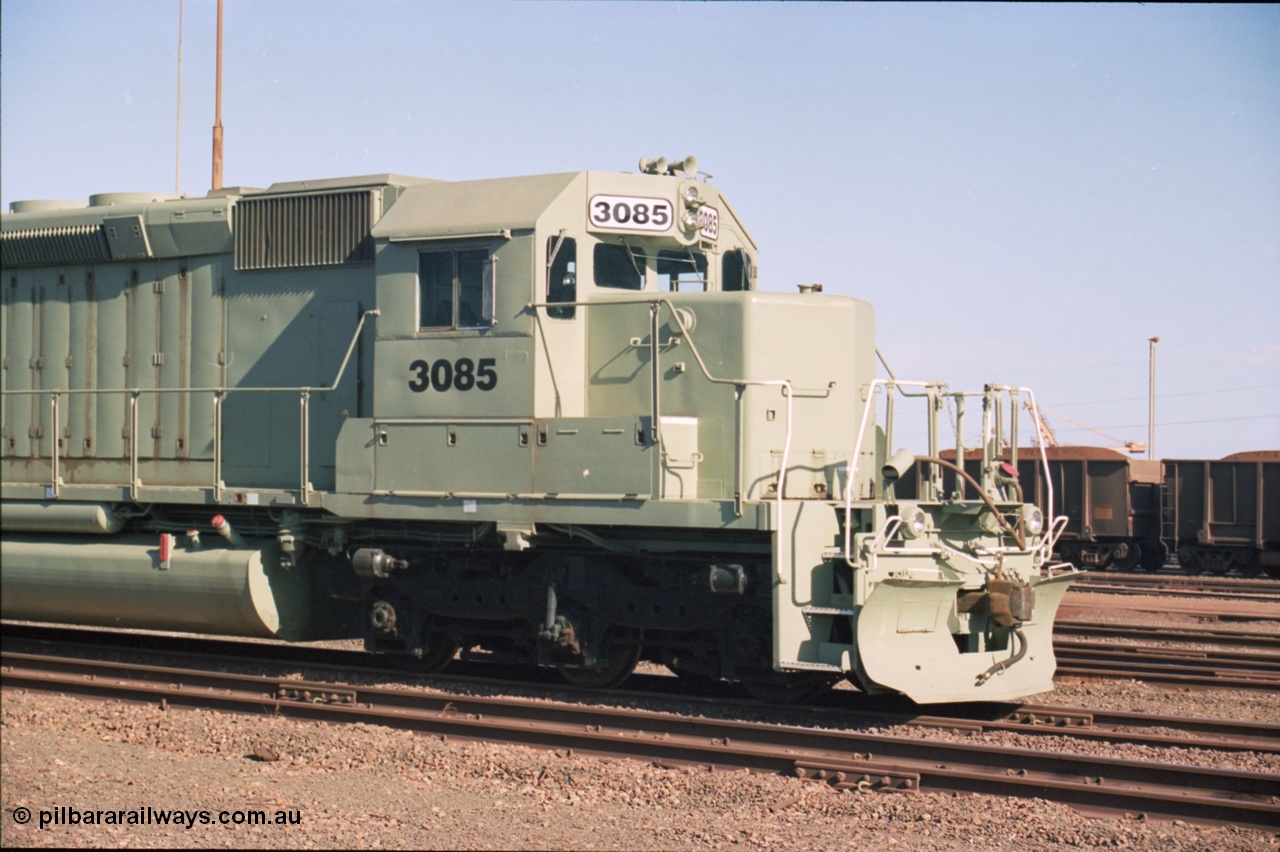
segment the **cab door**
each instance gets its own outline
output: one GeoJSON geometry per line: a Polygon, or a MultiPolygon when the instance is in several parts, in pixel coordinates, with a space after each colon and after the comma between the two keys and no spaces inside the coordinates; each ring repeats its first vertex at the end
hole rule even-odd
{"type": "Polygon", "coordinates": [[[375,457],[374,489],[433,494],[515,494],[532,490],[532,437],[533,393],[532,324],[524,309],[530,295],[531,238],[500,237],[488,239],[430,240],[389,244],[379,253],[379,314],[375,358],[374,415],[367,426],[375,457]]]}

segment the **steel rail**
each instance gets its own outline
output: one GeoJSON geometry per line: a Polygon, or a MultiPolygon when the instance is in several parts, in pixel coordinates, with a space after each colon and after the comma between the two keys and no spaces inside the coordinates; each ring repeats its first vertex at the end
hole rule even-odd
{"type": "MultiPolygon", "coordinates": [[[[1045,735],[1161,747],[1280,753],[1280,723],[1248,722],[1198,717],[1182,717],[1014,702],[981,702],[929,708],[949,715],[920,712],[919,708],[882,696],[867,696],[859,692],[838,690],[816,704],[801,708],[764,705],[776,714],[802,713],[807,723],[835,726],[880,727],[898,725],[973,732],[1006,731],[1030,736],[1045,735]],[[1157,728],[1184,732],[1185,736],[1140,733],[1141,728],[1157,728]]],[[[163,647],[156,647],[155,635],[4,623],[4,639],[39,643],[47,650],[52,643],[67,651],[99,653],[105,651],[138,652],[178,659],[185,665],[224,666],[230,658],[246,666],[313,666],[335,676],[414,676],[410,671],[386,665],[386,658],[359,651],[192,636],[165,636],[163,647]]],[[[617,690],[577,690],[544,670],[458,660],[446,672],[429,675],[431,684],[500,685],[507,689],[539,690],[549,685],[558,692],[580,693],[592,699],[672,701],[703,705],[708,716],[746,705],[758,711],[760,702],[739,700],[714,687],[699,691],[686,682],[667,675],[636,674],[617,690]]]]}
{"type": "Polygon", "coordinates": [[[1161,667],[1143,667],[1127,663],[1109,664],[1059,658],[1055,679],[1125,679],[1198,689],[1205,688],[1216,688],[1275,691],[1280,690],[1280,680],[1273,677],[1251,678],[1214,674],[1212,670],[1199,674],[1180,673],[1161,667]]]}
{"type": "Polygon", "coordinates": [[[1076,737],[1084,734],[1111,742],[1142,742],[1141,735],[1126,729],[1139,728],[1171,729],[1187,734],[1212,735],[1212,738],[1193,739],[1159,736],[1147,741],[1166,747],[1187,747],[1231,750],[1240,749],[1270,753],[1280,753],[1280,723],[1169,715],[1101,709],[1064,707],[1052,705],[1015,704],[1005,714],[1007,719],[1019,721],[1024,727],[1028,725],[1060,734],[1065,727],[1069,736],[1076,737]]]}
{"type": "Polygon", "coordinates": [[[956,730],[970,730],[976,733],[999,731],[1028,736],[1051,736],[1116,744],[1143,745],[1158,748],[1186,748],[1280,754],[1280,724],[1134,713],[1124,713],[1047,705],[1026,705],[1010,703],[993,705],[998,718],[982,719],[979,707],[957,708],[955,716],[905,715],[894,721],[898,724],[956,730]],[[1152,734],[1130,728],[1161,728],[1179,731],[1184,735],[1152,734]]]}
{"type": "Polygon", "coordinates": [[[680,764],[704,764],[782,773],[865,789],[995,792],[1008,796],[1050,798],[1102,812],[1140,811],[1148,816],[1220,823],[1267,830],[1280,830],[1279,774],[1215,769],[890,736],[707,719],[652,712],[520,699],[467,697],[444,693],[344,686],[284,678],[251,676],[4,652],[0,657],[3,687],[126,699],[170,706],[211,707],[234,712],[266,713],[339,722],[364,722],[471,740],[510,743],[680,764]]]}
{"type": "MultiPolygon", "coordinates": [[[[1200,823],[1223,824],[1276,832],[1280,807],[1272,801],[1223,800],[1212,795],[1176,790],[1163,790],[1154,786],[1117,784],[1102,775],[1077,779],[1053,777],[1053,773],[1017,769],[1002,775],[960,766],[921,767],[914,779],[899,783],[900,789],[911,789],[912,780],[919,789],[1007,796],[1041,798],[1069,805],[1090,815],[1177,819],[1200,823]]],[[[834,762],[820,763],[797,760],[796,770],[799,777],[828,782],[838,789],[864,790],[873,785],[889,786],[894,780],[892,775],[877,776],[875,768],[860,762],[834,762]]],[[[892,767],[904,774],[918,767],[913,764],[892,767]]]]}
{"type": "MultiPolygon", "coordinates": [[[[1280,602],[1234,601],[1202,596],[1165,596],[1158,593],[1147,595],[1095,595],[1067,590],[1061,605],[1070,617],[1076,617],[1080,611],[1128,613],[1154,613],[1158,617],[1174,616],[1186,619],[1196,619],[1202,623],[1217,622],[1251,622],[1274,623],[1280,622],[1280,602]]],[[[1165,625],[1166,630],[1177,629],[1170,625],[1165,625]]]]}
{"type": "Polygon", "coordinates": [[[1221,591],[1234,593],[1255,592],[1274,599],[1280,596],[1280,584],[1274,579],[1242,578],[1177,574],[1138,574],[1086,571],[1077,579],[1074,589],[1087,590],[1099,585],[1120,586],[1163,590],[1190,590],[1208,593],[1221,591]]]}
{"type": "Polygon", "coordinates": [[[1138,662],[1142,665],[1161,666],[1198,670],[1208,668],[1218,673],[1235,672],[1243,676],[1280,676],[1280,655],[1264,651],[1241,651],[1188,649],[1148,645],[1100,645],[1089,641],[1058,638],[1054,640],[1055,653],[1060,657],[1069,657],[1074,660],[1091,659],[1104,662],[1138,662]]]}
{"type": "Polygon", "coordinates": [[[1280,602],[1280,589],[1264,592],[1231,591],[1214,588],[1195,589],[1181,588],[1147,587],[1136,585],[1105,584],[1097,581],[1083,584],[1073,589],[1075,593],[1094,594],[1110,594],[1132,596],[1153,596],[1197,599],[1202,598],[1221,600],[1237,600],[1267,603],[1280,602]]]}
{"type": "Polygon", "coordinates": [[[1145,639],[1151,641],[1175,641],[1185,643],[1232,645],[1280,650],[1280,635],[1223,629],[1171,627],[1144,625],[1117,625],[1057,619],[1055,623],[1055,642],[1062,635],[1108,638],[1145,639]]]}

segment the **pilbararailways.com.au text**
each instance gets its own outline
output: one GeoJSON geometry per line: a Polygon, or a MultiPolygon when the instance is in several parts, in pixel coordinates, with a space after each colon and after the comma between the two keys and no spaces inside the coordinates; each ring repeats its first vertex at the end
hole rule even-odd
{"type": "MultiPolygon", "coordinates": [[[[175,826],[190,830],[198,825],[245,826],[301,826],[301,811],[294,809],[272,810],[241,809],[216,811],[201,809],[159,809],[148,806],[128,809],[82,809],[70,806],[59,806],[49,809],[40,809],[35,812],[38,828],[42,830],[71,826],[175,826]]],[[[31,822],[31,809],[18,807],[12,813],[14,822],[25,824],[31,822]]]]}

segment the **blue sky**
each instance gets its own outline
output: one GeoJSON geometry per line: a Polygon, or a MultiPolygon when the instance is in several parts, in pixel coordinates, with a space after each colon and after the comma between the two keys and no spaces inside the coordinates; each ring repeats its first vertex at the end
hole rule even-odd
{"type": "MultiPolygon", "coordinates": [[[[559,2],[398,2],[226,0],[223,121],[226,128],[225,184],[263,187],[278,181],[387,172],[456,179],[579,170],[634,170],[638,157],[698,155],[761,245],[762,288],[787,292],[808,281],[876,304],[879,347],[899,377],[942,378],[965,388],[994,380],[1032,387],[1042,405],[1126,442],[1147,439],[1148,338],[1158,334],[1156,455],[1199,458],[1280,445],[1280,5],[559,2]]],[[[7,0],[0,9],[0,200],[88,197],[92,193],[176,188],[178,0],[7,0]]],[[[216,4],[211,0],[185,0],[181,191],[198,196],[209,188],[216,4]]],[[[1065,421],[1049,419],[1063,443],[1112,443],[1065,421]]]]}

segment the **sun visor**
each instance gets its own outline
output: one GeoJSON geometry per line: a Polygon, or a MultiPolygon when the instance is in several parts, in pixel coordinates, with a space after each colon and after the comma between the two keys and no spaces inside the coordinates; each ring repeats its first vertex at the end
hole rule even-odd
{"type": "Polygon", "coordinates": [[[565,173],[552,175],[462,182],[436,183],[408,188],[373,229],[373,237],[398,242],[428,239],[457,238],[533,228],[539,218],[581,173],[565,173]]]}

